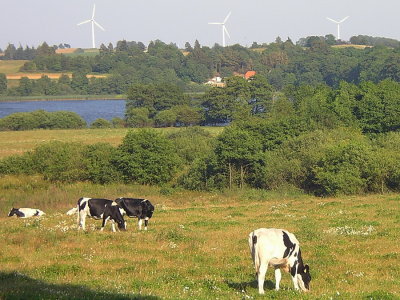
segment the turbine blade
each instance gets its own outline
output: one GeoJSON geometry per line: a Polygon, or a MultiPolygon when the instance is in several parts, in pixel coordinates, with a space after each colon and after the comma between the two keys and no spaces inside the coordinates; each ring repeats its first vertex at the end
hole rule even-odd
{"type": "Polygon", "coordinates": [[[87,20],[82,22],[78,24],[77,25],[77,26],[91,22],[91,20],[87,20]]]}
{"type": "Polygon", "coordinates": [[[346,16],[346,17],[339,21],[339,23],[341,23],[348,19],[349,17],[350,16],[346,16]]]}
{"type": "Polygon", "coordinates": [[[104,31],[106,30],[98,23],[94,20],[93,19],[94,24],[104,31]]]}
{"type": "Polygon", "coordinates": [[[95,5],[94,3],[92,15],[92,19],[94,19],[95,13],[95,5]]]}
{"type": "Polygon", "coordinates": [[[226,27],[224,26],[223,25],[225,33],[227,34],[229,38],[231,38],[229,33],[226,27]]]}
{"type": "Polygon", "coordinates": [[[216,25],[223,25],[223,23],[211,22],[213,23],[209,23],[207,24],[216,25]]]}
{"type": "Polygon", "coordinates": [[[335,23],[339,23],[339,22],[328,17],[327,18],[327,19],[335,23]]]}
{"type": "Polygon", "coordinates": [[[231,12],[229,12],[225,19],[224,18],[223,24],[225,24],[229,18],[231,14],[231,12]]]}

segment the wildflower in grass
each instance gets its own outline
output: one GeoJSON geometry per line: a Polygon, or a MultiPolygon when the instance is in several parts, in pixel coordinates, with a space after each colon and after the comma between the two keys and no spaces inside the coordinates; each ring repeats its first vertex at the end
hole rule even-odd
{"type": "Polygon", "coordinates": [[[340,227],[336,227],[323,231],[326,233],[340,235],[357,235],[364,236],[372,234],[373,231],[375,230],[373,226],[371,225],[367,226],[363,226],[360,230],[358,230],[352,227],[346,225],[346,226],[340,227]]]}

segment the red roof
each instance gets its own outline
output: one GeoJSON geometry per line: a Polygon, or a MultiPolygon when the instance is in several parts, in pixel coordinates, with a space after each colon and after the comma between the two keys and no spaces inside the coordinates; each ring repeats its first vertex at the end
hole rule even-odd
{"type": "Polygon", "coordinates": [[[246,80],[247,79],[248,79],[254,76],[255,74],[256,76],[256,72],[254,71],[247,71],[244,76],[246,80]]]}

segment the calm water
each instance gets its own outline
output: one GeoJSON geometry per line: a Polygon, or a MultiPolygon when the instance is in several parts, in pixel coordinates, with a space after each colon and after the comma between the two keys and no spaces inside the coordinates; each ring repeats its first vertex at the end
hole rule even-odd
{"type": "Polygon", "coordinates": [[[28,112],[40,109],[51,112],[54,111],[70,111],[75,112],[78,114],[89,124],[98,118],[110,120],[115,117],[124,118],[126,100],[59,100],[55,101],[26,101],[4,102],[0,102],[0,119],[10,114],[17,112],[28,112]]]}

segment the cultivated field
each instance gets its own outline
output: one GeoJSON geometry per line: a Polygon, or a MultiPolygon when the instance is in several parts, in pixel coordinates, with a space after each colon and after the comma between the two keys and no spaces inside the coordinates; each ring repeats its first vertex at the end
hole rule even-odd
{"type": "MultiPolygon", "coordinates": [[[[23,77],[27,77],[30,79],[40,79],[44,75],[48,76],[51,79],[58,79],[61,75],[65,74],[72,78],[72,73],[60,73],[42,72],[36,73],[20,72],[20,68],[28,61],[25,60],[0,60],[0,73],[6,74],[7,79],[12,81],[21,79],[23,77]]],[[[104,78],[108,76],[105,74],[88,74],[87,77],[89,78],[93,77],[98,78],[104,78]]],[[[95,52],[88,52],[90,56],[95,52]]]]}
{"type": "Polygon", "coordinates": [[[17,73],[27,60],[0,60],[0,73],[8,74],[17,73]]]}
{"type": "Polygon", "coordinates": [[[325,199],[281,193],[268,193],[252,190],[231,192],[222,194],[183,192],[161,195],[157,188],[139,186],[119,185],[102,186],[85,184],[52,185],[37,178],[5,177],[0,179],[0,236],[2,243],[0,250],[0,299],[399,299],[400,274],[399,231],[400,216],[399,211],[400,196],[394,195],[325,199]],[[295,233],[301,244],[304,261],[310,265],[312,278],[310,294],[293,292],[291,278],[283,273],[280,291],[275,293],[273,273],[269,270],[266,281],[266,295],[262,297],[258,295],[247,242],[248,232],[260,227],[285,228],[295,233]],[[138,232],[133,219],[128,220],[128,231],[112,233],[109,228],[99,233],[100,221],[88,220],[88,233],[77,232],[75,216],[68,216],[64,213],[75,204],[79,197],[86,196],[114,198],[121,195],[147,197],[156,205],[155,213],[150,222],[149,231],[138,232]],[[6,218],[7,210],[13,206],[41,207],[47,213],[43,218],[29,219],[6,218]]]}

